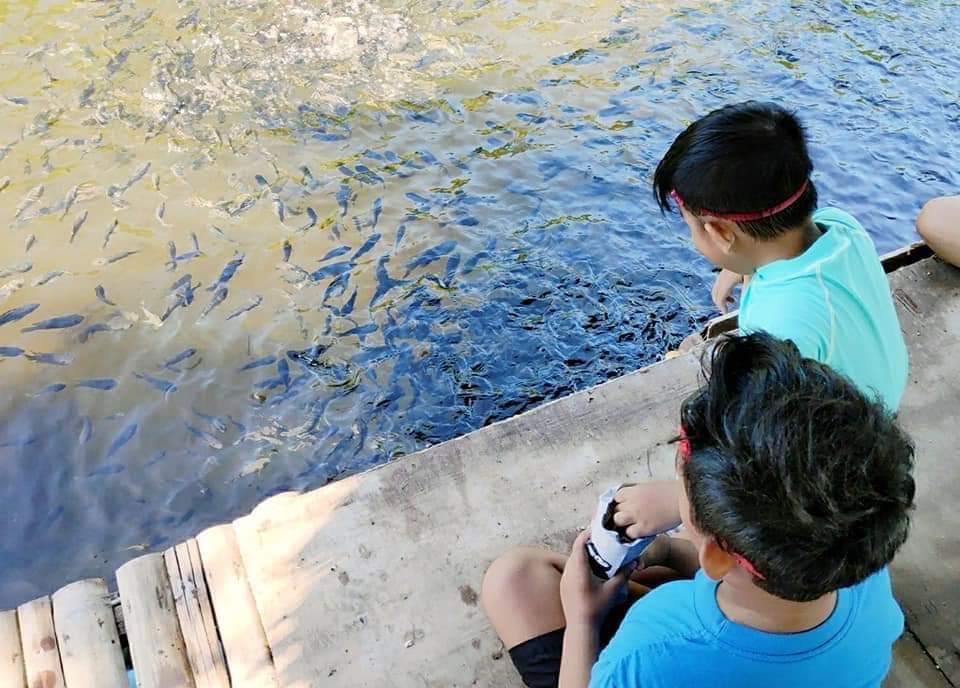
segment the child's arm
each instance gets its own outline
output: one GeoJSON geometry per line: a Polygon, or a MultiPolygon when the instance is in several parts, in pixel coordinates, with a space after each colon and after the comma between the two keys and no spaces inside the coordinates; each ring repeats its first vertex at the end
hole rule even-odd
{"type": "Polygon", "coordinates": [[[560,584],[561,601],[566,624],[561,659],[559,679],[559,688],[588,688],[592,668],[597,659],[599,640],[599,628],[609,608],[626,581],[629,571],[623,571],[606,581],[601,580],[592,574],[587,561],[586,544],[590,531],[584,531],[575,540],[568,560],[565,564],[560,584]]]}
{"type": "Polygon", "coordinates": [[[634,539],[664,532],[677,526],[681,521],[679,509],[679,483],[675,480],[668,481],[652,481],[623,487],[617,493],[615,499],[617,503],[613,518],[615,525],[624,530],[624,534],[629,538],[634,539]]]}

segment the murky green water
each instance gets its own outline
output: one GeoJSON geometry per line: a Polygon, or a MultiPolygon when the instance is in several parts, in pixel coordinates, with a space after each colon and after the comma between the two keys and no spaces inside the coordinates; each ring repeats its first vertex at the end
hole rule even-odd
{"type": "Polygon", "coordinates": [[[857,213],[885,250],[911,238],[913,213],[928,196],[957,189],[960,53],[950,27],[960,26],[956,3],[810,3],[550,2],[183,1],[179,2],[8,2],[0,6],[0,221],[0,369],[5,377],[0,404],[0,497],[5,513],[0,545],[0,606],[7,607],[82,576],[107,574],[126,559],[189,536],[206,525],[240,515],[269,493],[309,487],[454,436],[653,361],[709,315],[710,268],[695,254],[677,220],[658,216],[647,188],[653,167],[675,133],[697,115],[731,100],[767,97],[797,107],[810,126],[822,198],[857,213]]]}

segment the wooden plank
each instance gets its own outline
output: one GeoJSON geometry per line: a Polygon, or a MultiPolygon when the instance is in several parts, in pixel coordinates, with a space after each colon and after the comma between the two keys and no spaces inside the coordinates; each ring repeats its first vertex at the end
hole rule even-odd
{"type": "Polygon", "coordinates": [[[54,621],[64,676],[67,688],[127,688],[128,684],[123,656],[113,610],[108,601],[108,591],[106,583],[101,579],[90,579],[76,582],[61,589],[52,596],[54,621]]]}
{"type": "Polygon", "coordinates": [[[117,579],[131,655],[139,688],[196,688],[190,668],[177,616],[163,555],[151,554],[127,562],[117,572],[117,579]]]}
{"type": "Polygon", "coordinates": [[[18,609],[18,617],[27,683],[32,688],[65,688],[65,683],[56,638],[51,602],[48,596],[21,605],[18,609]]]}
{"type": "Polygon", "coordinates": [[[192,538],[185,543],[185,547],[192,573],[192,579],[199,605],[200,615],[209,647],[216,681],[213,685],[219,687],[230,688],[230,680],[223,649],[209,595],[197,540],[192,538]]]}
{"type": "Polygon", "coordinates": [[[207,591],[203,579],[203,572],[199,565],[199,555],[197,559],[198,565],[194,568],[189,545],[182,543],[164,553],[176,609],[197,688],[230,688],[225,662],[207,598],[207,591]],[[204,608],[210,616],[205,620],[204,608]],[[200,603],[202,598],[207,607],[200,603]]]}
{"type": "Polygon", "coordinates": [[[228,524],[208,529],[197,536],[196,543],[201,560],[231,679],[235,688],[275,688],[279,686],[273,660],[240,553],[233,527],[228,524]]]}
{"type": "Polygon", "coordinates": [[[883,688],[950,688],[950,685],[911,633],[907,630],[894,647],[894,661],[891,670],[883,684],[883,688]]]}
{"type": "Polygon", "coordinates": [[[26,678],[16,610],[0,612],[0,686],[7,688],[26,688],[26,678]]]}

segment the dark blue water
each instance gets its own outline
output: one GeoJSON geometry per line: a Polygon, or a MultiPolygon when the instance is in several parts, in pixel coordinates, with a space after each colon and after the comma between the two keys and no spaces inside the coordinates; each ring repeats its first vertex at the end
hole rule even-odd
{"type": "MultiPolygon", "coordinates": [[[[145,93],[118,110],[105,85],[96,118],[55,85],[24,107],[30,123],[58,102],[64,113],[39,134],[49,140],[104,132],[96,174],[102,187],[123,182],[145,161],[166,155],[159,192],[138,181],[119,211],[103,193],[88,206],[98,225],[80,267],[47,286],[30,283],[67,259],[71,216],[46,234],[41,216],[5,240],[5,266],[35,260],[23,286],[0,310],[36,301],[44,310],[0,330],[1,345],[68,356],[63,366],[18,356],[0,360],[7,377],[0,428],[0,493],[5,525],[0,540],[0,607],[8,607],[75,578],[107,574],[129,557],[174,543],[213,523],[236,517],[271,493],[311,488],[500,420],[654,362],[710,317],[711,268],[694,250],[678,217],[660,215],[649,189],[653,168],[676,134],[697,116],[731,101],[769,98],[796,110],[809,128],[821,200],[856,214],[884,252],[914,239],[913,218],[925,199],[958,190],[960,6],[946,3],[625,3],[617,9],[548,3],[528,17],[526,6],[476,2],[403,50],[416,56],[409,88],[385,95],[376,90],[394,78],[388,48],[364,48],[348,70],[335,60],[279,63],[290,79],[240,81],[250,96],[194,95],[173,109],[148,108],[146,97],[160,81],[183,93],[219,67],[203,50],[162,57],[161,33],[138,27],[127,5],[109,19],[79,15],[106,33],[127,31],[99,66],[108,70],[120,44],[130,46],[130,74],[118,67],[112,87],[145,93]],[[39,345],[21,327],[75,310],[86,317],[81,325],[39,345]],[[156,315],[178,301],[169,286],[186,272],[203,285],[160,326],[150,326],[140,304],[156,315]],[[221,270],[242,253],[225,302],[200,319],[221,270]],[[139,217],[111,250],[99,247],[111,217],[139,217]],[[360,85],[329,97],[308,97],[319,84],[348,73],[360,85]],[[166,267],[168,239],[188,254],[194,230],[203,254],[166,267]],[[196,201],[248,198],[255,205],[234,215],[196,201]],[[134,262],[89,267],[92,259],[138,249],[134,262]],[[116,311],[91,296],[95,284],[105,284],[116,311]],[[24,259],[23,236],[34,231],[40,247],[24,259]],[[116,380],[115,389],[76,385],[89,378],[116,380]],[[110,327],[83,340],[79,333],[96,322],[110,327]],[[584,23],[583,37],[572,39],[564,24],[584,23]],[[210,129],[237,135],[218,146],[210,129]],[[74,289],[90,295],[81,306],[71,300],[74,289]],[[163,192],[166,217],[154,219],[163,192]],[[284,206],[279,224],[274,197],[284,206]]],[[[93,162],[79,156],[61,169],[15,147],[0,169],[16,181],[0,205],[10,216],[23,195],[39,182],[53,188],[38,205],[60,198],[93,162]]],[[[220,30],[201,14],[199,33],[220,30]]],[[[25,92],[9,77],[2,92],[25,92]]]]}

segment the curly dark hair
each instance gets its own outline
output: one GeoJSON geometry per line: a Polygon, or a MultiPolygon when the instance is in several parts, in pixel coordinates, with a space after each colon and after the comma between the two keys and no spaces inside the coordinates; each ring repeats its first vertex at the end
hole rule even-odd
{"type": "Polygon", "coordinates": [[[763,334],[720,339],[704,365],[709,367],[708,382],[682,404],[681,418],[692,452],[681,470],[695,526],[730,550],[746,557],[763,577],[755,583],[768,592],[786,600],[809,601],[835,590],[857,584],[888,564],[907,537],[915,490],[912,474],[914,449],[911,441],[879,399],[870,399],[849,380],[818,361],[803,358],[794,344],[763,334]]]}
{"type": "MultiPolygon", "coordinates": [[[[808,180],[813,170],[803,127],[797,116],[774,103],[750,101],[728,105],[713,111],[691,124],[675,140],[656,168],[653,184],[654,194],[662,211],[668,212],[670,192],[675,189],[683,199],[688,209],[695,213],[703,209],[726,213],[761,211],[772,207],[788,198],[808,180]]],[[[810,181],[807,188],[796,202],[773,216],[757,220],[737,223],[747,234],[762,239],[772,239],[791,229],[801,226],[810,218],[817,204],[817,190],[810,181]]]]}

